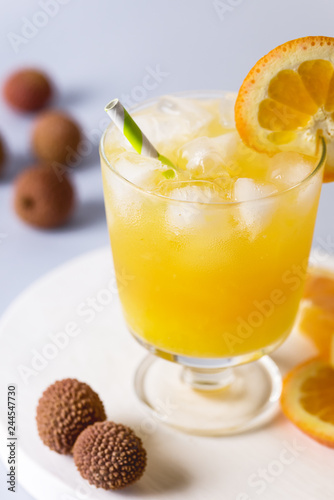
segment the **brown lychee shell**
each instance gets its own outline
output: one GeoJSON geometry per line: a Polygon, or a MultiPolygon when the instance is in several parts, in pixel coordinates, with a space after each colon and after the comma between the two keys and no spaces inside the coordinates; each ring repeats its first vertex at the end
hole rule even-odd
{"type": "Polygon", "coordinates": [[[21,219],[27,223],[40,228],[51,228],[59,226],[65,223],[71,213],[74,206],[74,190],[68,177],[63,173],[61,174],[48,164],[44,164],[30,167],[23,171],[17,178],[15,182],[14,195],[14,207],[17,214],[21,219]]]}
{"type": "Polygon", "coordinates": [[[6,80],[3,90],[4,97],[8,104],[12,106],[16,110],[28,112],[40,110],[47,104],[52,94],[52,87],[48,76],[38,70],[29,68],[16,71],[6,80]]]}
{"type": "Polygon", "coordinates": [[[70,454],[77,438],[84,429],[98,421],[106,420],[106,416],[103,404],[96,392],[92,390],[90,386],[75,379],[68,379],[57,381],[46,389],[39,401],[37,408],[36,420],[39,435],[45,445],[60,454],[70,454]]]}
{"type": "Polygon", "coordinates": [[[0,173],[1,175],[6,158],[6,154],[3,142],[1,138],[0,139],[0,173]]]}
{"type": "Polygon", "coordinates": [[[112,489],[115,490],[123,488],[131,484],[140,479],[145,469],[147,460],[147,455],[141,440],[130,428],[123,425],[108,421],[97,423],[87,428],[81,433],[76,442],[73,449],[73,455],[76,466],[82,477],[87,480],[91,485],[108,490],[112,489]]]}
{"type": "Polygon", "coordinates": [[[58,111],[48,111],[43,113],[36,119],[32,135],[32,145],[35,155],[41,160],[51,162],[58,162],[62,164],[68,164],[73,161],[73,156],[77,151],[81,138],[81,132],[79,127],[75,121],[65,113],[58,111]]]}

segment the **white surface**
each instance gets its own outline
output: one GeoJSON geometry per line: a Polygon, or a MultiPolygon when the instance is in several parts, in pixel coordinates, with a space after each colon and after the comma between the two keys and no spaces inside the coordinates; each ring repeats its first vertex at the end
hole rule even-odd
{"type": "MultiPolygon", "coordinates": [[[[158,65],[166,74],[153,90],[146,89],[147,97],[174,91],[205,88],[237,89],[249,69],[258,58],[278,44],[295,37],[313,34],[333,35],[333,21],[334,5],[332,0],[251,0],[223,0],[228,9],[222,20],[215,10],[213,0],[172,0],[168,1],[102,0],[95,2],[87,0],[70,0],[25,44],[20,45],[16,54],[7,39],[8,32],[20,33],[26,18],[32,20],[41,7],[38,0],[1,1],[0,25],[2,36],[0,47],[1,75],[2,81],[12,69],[24,65],[38,65],[50,72],[60,92],[53,105],[67,109],[77,117],[88,134],[99,128],[104,117],[103,106],[112,97],[138,93],[148,73],[147,67],[154,68],[158,65]]],[[[10,182],[19,168],[32,161],[29,151],[29,139],[32,117],[22,118],[12,112],[1,102],[0,107],[1,118],[0,133],[5,137],[14,159],[6,176],[0,183],[0,278],[2,286],[0,292],[0,313],[31,282],[55,266],[78,254],[107,243],[97,149],[88,157],[83,159],[74,175],[79,201],[77,210],[71,222],[66,228],[51,232],[40,232],[27,227],[15,218],[11,209],[12,186],[10,182]]],[[[334,247],[333,218],[334,206],[333,193],[334,186],[326,186],[323,191],[315,234],[315,243],[331,253],[334,247]]],[[[1,480],[0,489],[1,499],[13,498],[3,489],[5,470],[0,463],[1,480]]],[[[31,498],[21,490],[16,495],[16,500],[26,500],[31,498]]],[[[1,380],[7,381],[7,375],[1,366],[1,380]]],[[[241,478],[245,476],[236,465],[235,472],[241,478]]],[[[34,334],[27,324],[27,336],[34,334]]]]}
{"type": "MultiPolygon", "coordinates": [[[[10,381],[18,385],[19,450],[19,471],[23,486],[39,500],[50,500],[83,498],[106,499],[111,498],[111,494],[88,486],[80,477],[71,458],[56,454],[43,445],[38,436],[35,421],[35,410],[40,395],[50,383],[65,377],[75,377],[92,385],[105,403],[108,418],[132,426],[142,438],[148,453],[148,467],[143,479],[123,493],[112,493],[112,498],[127,498],[150,497],[162,499],[188,500],[254,499],[261,493],[262,500],[280,500],[287,497],[296,500],[331,500],[334,495],[333,472],[333,451],[306,437],[281,415],[262,429],[230,438],[202,438],[180,433],[154,421],[144,410],[136,398],[133,386],[134,372],[145,352],[127,332],[115,291],[106,296],[106,288],[113,290],[114,282],[109,247],[80,257],[47,275],[32,286],[14,302],[0,323],[0,363],[10,381]],[[55,341],[49,335],[66,331],[70,322],[75,322],[78,334],[72,338],[62,339],[63,347],[55,351],[55,341]],[[97,299],[99,311],[87,314],[87,300],[92,297],[97,299]],[[44,356],[44,365],[36,369],[33,349],[44,356]],[[23,367],[34,369],[35,374],[23,375],[23,367]],[[265,469],[268,479],[259,479],[265,469]],[[78,487],[86,496],[79,496],[78,487]],[[109,303],[102,306],[102,298],[109,303]]],[[[294,332],[288,340],[273,356],[283,373],[297,363],[311,356],[313,351],[307,340],[294,332]]],[[[6,438],[5,397],[0,400],[0,439],[3,444],[6,438]]],[[[172,411],[173,399],[161,402],[166,405],[166,411],[172,411]]],[[[2,445],[0,454],[4,460],[6,452],[2,445]]],[[[2,380],[1,389],[4,393],[7,385],[2,380]]]]}

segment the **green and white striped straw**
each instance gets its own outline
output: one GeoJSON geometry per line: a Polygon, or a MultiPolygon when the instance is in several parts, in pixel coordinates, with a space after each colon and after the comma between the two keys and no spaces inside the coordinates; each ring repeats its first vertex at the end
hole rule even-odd
{"type": "Polygon", "coordinates": [[[163,172],[163,175],[167,178],[171,178],[175,177],[176,166],[167,158],[159,153],[141,130],[137,124],[122,105],[118,99],[114,99],[105,106],[105,110],[111,119],[133,147],[139,154],[160,160],[165,165],[171,168],[163,172]]]}

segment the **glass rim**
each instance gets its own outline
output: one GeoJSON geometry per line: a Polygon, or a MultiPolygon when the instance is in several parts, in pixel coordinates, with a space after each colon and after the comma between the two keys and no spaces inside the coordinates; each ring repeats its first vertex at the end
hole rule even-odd
{"type": "MultiPolygon", "coordinates": [[[[189,200],[180,200],[172,198],[156,192],[147,190],[139,186],[127,179],[113,168],[104,151],[104,143],[105,137],[108,131],[115,126],[111,121],[103,132],[99,145],[99,152],[101,157],[109,169],[114,174],[120,179],[141,193],[158,199],[165,200],[178,204],[192,204],[215,207],[224,206],[234,206],[252,202],[253,203],[259,202],[281,196],[301,186],[317,174],[324,164],[326,159],[327,148],[325,139],[320,135],[318,139],[318,144],[321,144],[321,152],[319,160],[317,164],[310,174],[299,182],[284,189],[259,198],[240,201],[230,201],[208,202],[189,200]]],[[[191,91],[184,91],[171,93],[167,96],[193,98],[199,97],[206,98],[221,98],[227,95],[237,95],[237,93],[232,91],[210,90],[195,90],[191,91]]],[[[141,110],[158,101],[163,95],[144,100],[146,101],[136,104],[127,109],[131,112],[141,110]]],[[[204,179],[198,179],[195,181],[204,181],[204,179]]]]}

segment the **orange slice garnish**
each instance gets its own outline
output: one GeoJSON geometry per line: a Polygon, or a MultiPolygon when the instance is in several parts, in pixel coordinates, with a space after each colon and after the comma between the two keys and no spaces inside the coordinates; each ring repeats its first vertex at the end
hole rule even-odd
{"type": "Polygon", "coordinates": [[[319,135],[323,136],[327,143],[327,162],[324,181],[334,181],[334,38],[318,36],[310,36],[288,42],[274,49],[256,63],[245,79],[239,91],[235,107],[235,119],[238,132],[244,142],[253,149],[270,154],[285,150],[311,154],[315,154],[319,135]]]}
{"type": "Polygon", "coordinates": [[[294,368],[286,377],[284,381],[281,403],[284,414],[302,431],[314,439],[323,444],[330,447],[334,447],[334,368],[321,359],[313,359],[294,368]]]}

